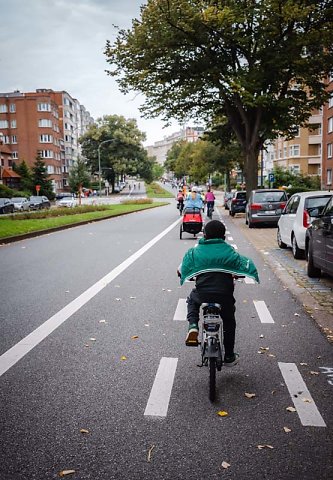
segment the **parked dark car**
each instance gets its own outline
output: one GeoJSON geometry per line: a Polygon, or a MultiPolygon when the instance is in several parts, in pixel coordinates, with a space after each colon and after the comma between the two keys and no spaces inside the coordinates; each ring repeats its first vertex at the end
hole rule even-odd
{"type": "Polygon", "coordinates": [[[305,247],[307,263],[307,273],[309,277],[321,277],[321,271],[333,276],[333,194],[323,211],[312,222],[306,232],[305,247]]]}
{"type": "Polygon", "coordinates": [[[229,211],[229,215],[233,216],[237,213],[244,213],[245,211],[247,201],[246,200],[246,191],[236,191],[238,192],[234,192],[233,196],[228,202],[229,211]]]}
{"type": "Polygon", "coordinates": [[[13,213],[14,211],[14,203],[8,198],[0,198],[0,214],[13,213]]]}
{"type": "Polygon", "coordinates": [[[29,200],[31,210],[40,210],[45,208],[47,209],[51,207],[51,204],[49,199],[45,196],[31,196],[29,200]]]}
{"type": "Polygon", "coordinates": [[[224,199],[224,208],[227,210],[229,210],[228,201],[233,197],[233,193],[231,192],[225,192],[224,199]]]}
{"type": "Polygon", "coordinates": [[[246,212],[245,221],[249,228],[262,224],[268,224],[276,227],[281,214],[286,205],[288,198],[285,191],[278,189],[258,189],[251,192],[248,203],[246,207],[246,212]]]}

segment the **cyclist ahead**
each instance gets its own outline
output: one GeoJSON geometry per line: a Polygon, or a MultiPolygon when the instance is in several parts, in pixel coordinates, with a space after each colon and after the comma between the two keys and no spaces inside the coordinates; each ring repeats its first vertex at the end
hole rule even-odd
{"type": "Polygon", "coordinates": [[[207,207],[207,215],[210,209],[212,213],[214,210],[215,196],[213,192],[212,192],[210,188],[209,187],[205,195],[205,203],[207,207]]]}
{"type": "Polygon", "coordinates": [[[181,285],[187,280],[195,278],[196,285],[191,292],[187,299],[187,319],[189,323],[188,333],[185,341],[186,345],[196,345],[198,341],[198,327],[200,304],[205,303],[219,303],[221,307],[221,316],[223,323],[225,357],[223,363],[227,366],[232,366],[238,363],[239,355],[234,350],[236,324],[235,317],[234,276],[248,276],[259,283],[258,272],[252,260],[236,252],[232,246],[225,242],[225,227],[223,223],[214,219],[205,225],[204,238],[200,239],[197,246],[187,251],[178,270],[181,280],[181,285]]]}

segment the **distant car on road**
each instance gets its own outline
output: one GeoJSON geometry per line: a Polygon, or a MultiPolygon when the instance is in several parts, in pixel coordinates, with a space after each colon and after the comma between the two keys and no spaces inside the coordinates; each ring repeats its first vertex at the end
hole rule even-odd
{"type": "Polygon", "coordinates": [[[319,213],[308,228],[306,232],[305,246],[307,263],[307,273],[309,277],[320,277],[322,271],[333,277],[333,194],[321,214],[319,213]]]}
{"type": "Polygon", "coordinates": [[[11,199],[14,204],[14,209],[18,211],[26,211],[30,210],[30,204],[28,199],[24,197],[14,197],[11,199]]]}
{"type": "Polygon", "coordinates": [[[45,208],[47,209],[51,207],[51,203],[49,199],[45,196],[31,196],[29,200],[31,210],[40,210],[45,208]]]}
{"type": "Polygon", "coordinates": [[[287,202],[288,198],[285,191],[278,189],[258,189],[252,191],[250,195],[249,200],[246,206],[246,210],[245,223],[251,228],[259,225],[268,224],[276,227],[281,214],[287,202]]]}
{"type": "Polygon", "coordinates": [[[247,201],[246,200],[246,191],[237,191],[235,192],[234,192],[232,197],[228,200],[228,203],[229,215],[233,216],[237,213],[244,213],[246,208],[247,201]]]}
{"type": "Polygon", "coordinates": [[[76,206],[77,206],[77,200],[72,196],[64,196],[64,197],[57,201],[56,204],[59,207],[65,207],[72,208],[76,206]]]}
{"type": "Polygon", "coordinates": [[[289,200],[278,222],[277,241],[279,248],[291,247],[293,255],[295,259],[300,259],[305,257],[305,240],[306,230],[310,225],[315,216],[322,212],[332,194],[326,191],[313,191],[311,192],[303,192],[295,193],[289,200]]]}
{"type": "Polygon", "coordinates": [[[14,203],[8,198],[0,198],[0,214],[13,213],[14,211],[14,203]]]}

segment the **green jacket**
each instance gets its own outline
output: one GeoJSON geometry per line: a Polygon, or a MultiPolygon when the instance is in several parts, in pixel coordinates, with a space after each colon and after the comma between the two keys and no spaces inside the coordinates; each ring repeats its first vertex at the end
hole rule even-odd
{"type": "Polygon", "coordinates": [[[238,275],[243,275],[251,278],[259,283],[259,278],[257,270],[252,260],[237,253],[233,247],[221,239],[211,239],[207,240],[201,237],[197,246],[190,249],[186,252],[181,265],[181,285],[186,281],[198,275],[208,272],[223,272],[238,275]]]}

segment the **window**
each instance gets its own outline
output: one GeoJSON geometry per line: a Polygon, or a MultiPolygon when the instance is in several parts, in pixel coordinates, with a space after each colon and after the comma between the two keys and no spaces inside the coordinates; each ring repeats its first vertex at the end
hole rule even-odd
{"type": "Polygon", "coordinates": [[[40,111],[47,111],[51,112],[51,104],[49,103],[38,103],[37,106],[37,110],[40,111]]]}
{"type": "Polygon", "coordinates": [[[12,154],[12,158],[14,159],[18,159],[18,152],[17,151],[13,151],[12,154]]]}
{"type": "Polygon", "coordinates": [[[290,165],[289,167],[289,171],[290,171],[295,174],[300,174],[300,165],[290,165]]]}
{"type": "Polygon", "coordinates": [[[10,111],[11,113],[15,113],[16,111],[16,105],[14,104],[10,104],[10,111]]]}
{"type": "Polygon", "coordinates": [[[332,143],[328,143],[330,144],[327,144],[327,156],[328,158],[332,158],[332,143]]]}
{"type": "Polygon", "coordinates": [[[287,147],[284,147],[283,150],[283,158],[286,158],[287,156],[287,147]]]}
{"type": "Polygon", "coordinates": [[[52,126],[52,121],[48,119],[39,119],[38,124],[39,127],[46,127],[51,128],[52,126]]]}
{"type": "Polygon", "coordinates": [[[48,164],[47,169],[48,174],[53,174],[54,172],[54,167],[53,165],[49,165],[48,164]]]}
{"type": "Polygon", "coordinates": [[[42,159],[43,158],[53,158],[53,151],[51,150],[41,150],[39,153],[42,159]]]}
{"type": "Polygon", "coordinates": [[[16,144],[17,142],[17,136],[16,135],[12,135],[12,141],[11,142],[12,144],[16,144]]]}
{"type": "Polygon", "coordinates": [[[11,128],[17,128],[17,121],[15,120],[11,120],[11,128]]]}
{"type": "Polygon", "coordinates": [[[4,135],[3,137],[2,135],[3,143],[6,144],[10,144],[10,136],[6,135],[4,135]]]}
{"type": "Polygon", "coordinates": [[[8,128],[9,125],[7,120],[0,120],[0,128],[8,128]]]}
{"type": "Polygon", "coordinates": [[[8,111],[7,105],[5,104],[0,104],[0,113],[7,113],[8,111]]]}
{"type": "Polygon", "coordinates": [[[330,98],[329,96],[328,106],[329,108],[333,107],[333,94],[331,94],[330,98]]]}
{"type": "Polygon", "coordinates": [[[329,133],[333,132],[333,117],[330,117],[328,120],[328,133],[329,133]]]}
{"type": "Polygon", "coordinates": [[[293,145],[289,146],[289,156],[299,156],[300,154],[300,145],[293,145]]]}
{"type": "Polygon", "coordinates": [[[332,169],[327,169],[327,185],[332,185],[332,169]]]}
{"type": "Polygon", "coordinates": [[[52,143],[53,141],[53,136],[51,135],[44,134],[40,135],[39,139],[40,143],[52,143]]]}

